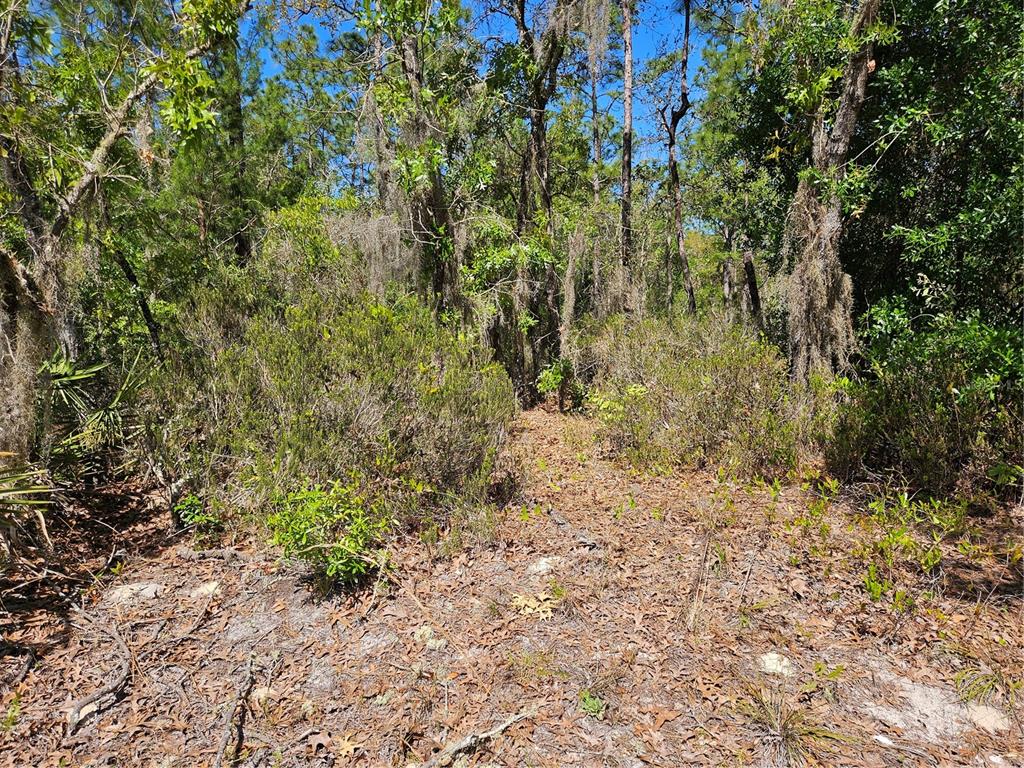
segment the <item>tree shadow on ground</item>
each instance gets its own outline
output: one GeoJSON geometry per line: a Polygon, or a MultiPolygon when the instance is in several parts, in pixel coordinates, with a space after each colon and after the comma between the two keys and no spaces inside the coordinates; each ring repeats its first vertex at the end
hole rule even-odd
{"type": "Polygon", "coordinates": [[[47,519],[48,531],[53,547],[49,553],[41,547],[30,548],[0,579],[0,689],[15,685],[23,679],[33,661],[48,649],[66,643],[72,631],[71,612],[81,601],[86,591],[117,571],[127,560],[154,556],[177,541],[179,535],[170,531],[170,516],[160,495],[134,483],[113,482],[60,492],[47,519]]]}

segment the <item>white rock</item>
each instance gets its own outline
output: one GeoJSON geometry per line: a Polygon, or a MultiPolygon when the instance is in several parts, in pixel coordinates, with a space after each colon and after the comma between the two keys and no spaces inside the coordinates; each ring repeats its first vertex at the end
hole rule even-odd
{"type": "Polygon", "coordinates": [[[190,596],[194,599],[215,595],[220,593],[220,582],[215,580],[207,582],[192,590],[190,596]]]}
{"type": "Polygon", "coordinates": [[[890,739],[883,735],[877,734],[873,736],[874,741],[886,747],[890,747],[894,746],[894,742],[890,739]]]}
{"type": "Polygon", "coordinates": [[[541,558],[534,562],[528,567],[526,572],[528,576],[541,576],[546,575],[561,563],[562,557],[547,556],[541,558]]]}
{"type": "Polygon", "coordinates": [[[116,604],[123,604],[139,600],[152,600],[162,595],[165,589],[164,584],[139,582],[117,586],[111,589],[106,596],[109,601],[116,604]]]}
{"type": "Polygon", "coordinates": [[[759,666],[762,671],[769,674],[787,677],[792,674],[792,664],[788,658],[775,652],[769,652],[759,657],[759,666]]]}

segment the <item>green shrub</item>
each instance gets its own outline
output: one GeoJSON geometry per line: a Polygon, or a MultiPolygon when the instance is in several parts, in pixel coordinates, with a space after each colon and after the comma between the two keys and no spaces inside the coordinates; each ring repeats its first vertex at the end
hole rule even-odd
{"type": "Polygon", "coordinates": [[[182,525],[186,526],[201,534],[209,534],[218,532],[222,527],[222,522],[218,516],[206,506],[201,498],[193,493],[189,493],[177,501],[173,506],[173,512],[182,525]]]}
{"type": "Polygon", "coordinates": [[[907,486],[937,497],[959,496],[968,500],[983,495],[1010,497],[1020,489],[1024,462],[1022,439],[1022,384],[1024,380],[1024,338],[1020,332],[994,328],[973,317],[960,320],[945,316],[914,320],[902,305],[890,304],[874,308],[868,315],[865,350],[866,374],[851,390],[849,405],[842,411],[829,458],[835,472],[850,477],[893,473],[907,486]]]}
{"type": "Polygon", "coordinates": [[[242,342],[226,351],[217,367],[219,382],[228,387],[220,433],[232,455],[251,457],[255,476],[277,488],[310,479],[315,483],[329,482],[353,467],[375,484],[403,494],[415,487],[415,495],[438,502],[447,494],[480,493],[516,405],[507,376],[473,340],[438,326],[430,312],[410,296],[385,303],[366,295],[347,301],[312,294],[287,307],[282,317],[259,315],[248,327],[242,342]]]}
{"type": "Polygon", "coordinates": [[[353,584],[382,563],[381,542],[393,524],[385,507],[366,498],[361,492],[358,483],[345,484],[337,481],[325,488],[317,486],[285,494],[276,504],[267,521],[272,532],[274,543],[282,547],[286,557],[299,558],[311,563],[316,574],[331,582],[353,584]]]}
{"type": "Polygon", "coordinates": [[[559,358],[541,370],[537,380],[537,390],[542,395],[549,395],[557,393],[560,410],[577,410],[582,407],[585,397],[585,392],[584,388],[577,378],[572,361],[566,358],[559,358]]]}
{"type": "Polygon", "coordinates": [[[645,320],[627,325],[621,318],[611,321],[589,346],[596,370],[590,402],[602,425],[602,434],[612,448],[641,464],[721,465],[744,476],[775,476],[793,469],[819,436],[814,432],[826,429],[813,400],[826,398],[813,389],[795,390],[788,379],[786,363],[775,347],[762,342],[744,328],[714,320],[702,322],[682,318],[671,321],[645,320]]]}

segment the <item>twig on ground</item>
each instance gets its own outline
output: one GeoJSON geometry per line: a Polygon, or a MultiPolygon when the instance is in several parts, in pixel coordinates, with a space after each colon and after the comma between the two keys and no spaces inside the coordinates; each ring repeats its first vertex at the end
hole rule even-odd
{"type": "Polygon", "coordinates": [[[938,765],[938,762],[933,755],[921,749],[909,745],[897,743],[886,737],[880,737],[876,736],[874,741],[881,746],[892,750],[907,753],[925,760],[932,765],[938,765]]]}
{"type": "MultiPolygon", "coordinates": [[[[66,735],[71,737],[84,719],[93,714],[98,715],[118,701],[119,695],[130,680],[133,656],[127,645],[116,628],[101,627],[115,642],[122,655],[117,672],[108,683],[96,691],[74,702],[69,709],[66,735]]],[[[82,614],[83,619],[92,626],[97,626],[93,620],[82,614]]]]}
{"type": "Polygon", "coordinates": [[[690,592],[691,605],[687,617],[686,626],[689,631],[693,630],[696,620],[705,581],[705,574],[711,540],[711,535],[710,533],[705,536],[705,542],[699,568],[690,592]]]}
{"type": "Polygon", "coordinates": [[[182,547],[178,551],[178,555],[181,559],[192,562],[204,559],[221,559],[228,561],[237,559],[246,560],[250,559],[250,556],[243,552],[236,549],[229,548],[202,550],[193,550],[182,547]]]}
{"type": "Polygon", "coordinates": [[[239,716],[236,726],[236,715],[240,708],[244,714],[247,701],[254,685],[254,654],[250,653],[245,674],[237,690],[236,695],[226,713],[216,757],[213,764],[213,768],[221,768],[233,731],[236,736],[235,745],[231,762],[235,760],[240,752],[244,735],[244,716],[239,716]]]}
{"type": "Polygon", "coordinates": [[[420,768],[443,768],[452,764],[457,757],[464,753],[473,751],[486,742],[491,740],[500,735],[512,726],[524,720],[535,716],[539,710],[535,704],[497,726],[487,731],[468,735],[459,741],[447,747],[423,764],[420,768]]]}
{"type": "Polygon", "coordinates": [[[759,550],[755,550],[748,565],[738,600],[738,606],[737,611],[741,614],[745,605],[746,593],[753,566],[756,562],[759,550]]]}

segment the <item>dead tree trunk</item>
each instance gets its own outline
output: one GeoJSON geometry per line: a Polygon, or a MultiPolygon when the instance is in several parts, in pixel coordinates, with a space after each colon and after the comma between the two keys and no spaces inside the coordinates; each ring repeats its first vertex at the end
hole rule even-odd
{"type": "MultiPolygon", "coordinates": [[[[680,98],[677,106],[661,108],[661,117],[667,138],[670,192],[672,203],[676,250],[677,257],[681,270],[687,295],[687,307],[690,314],[696,314],[696,304],[694,287],[685,245],[685,235],[682,194],[677,155],[677,146],[679,125],[690,109],[688,77],[688,64],[691,10],[691,0],[682,0],[684,16],[684,36],[681,63],[680,98]]],[[[674,286],[674,274],[669,274],[670,286],[674,286]]],[[[670,289],[670,294],[675,292],[670,289]]]]}
{"type": "MultiPolygon", "coordinates": [[[[809,178],[802,178],[787,216],[787,231],[784,243],[785,255],[796,260],[789,288],[789,340],[793,377],[805,381],[815,372],[832,372],[846,367],[855,342],[852,320],[852,285],[839,260],[839,245],[844,226],[841,200],[828,187],[809,178]]],[[[839,102],[835,115],[830,121],[821,106],[811,120],[812,167],[817,177],[837,181],[843,177],[850,144],[865,96],[868,77],[874,69],[873,43],[866,39],[850,57],[844,74],[839,102]]],[[[861,0],[851,23],[851,38],[861,38],[876,16],[880,0],[861,0]]]]}

